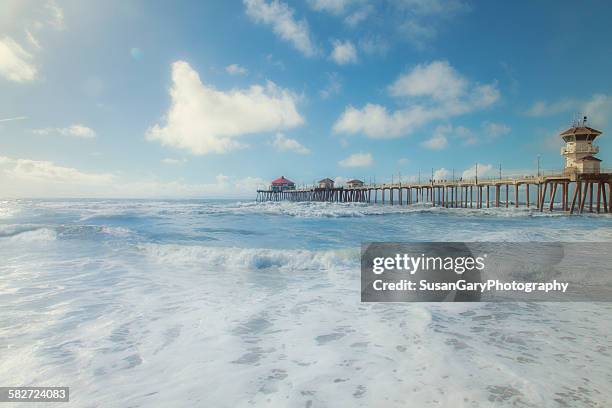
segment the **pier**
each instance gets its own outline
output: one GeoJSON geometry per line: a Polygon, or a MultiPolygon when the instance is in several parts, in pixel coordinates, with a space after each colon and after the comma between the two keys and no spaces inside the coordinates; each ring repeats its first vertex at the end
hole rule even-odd
{"type": "Polygon", "coordinates": [[[282,190],[267,189],[257,191],[257,201],[305,201],[356,202],[389,205],[401,205],[424,204],[449,208],[505,208],[522,206],[551,211],[556,210],[565,211],[571,214],[585,212],[607,213],[611,211],[612,172],[595,174],[564,174],[540,176],[526,176],[513,178],[442,181],[434,181],[423,183],[370,184],[357,187],[340,187],[322,188],[317,186],[282,190]],[[523,198],[520,202],[519,195],[523,198]]]}
{"type": "Polygon", "coordinates": [[[414,183],[366,184],[359,180],[351,180],[341,187],[334,186],[334,180],[327,178],[320,180],[318,185],[300,188],[296,188],[295,183],[283,177],[273,181],[268,189],[257,190],[257,201],[301,201],[354,202],[396,205],[428,204],[434,206],[450,208],[473,208],[477,209],[524,206],[528,208],[533,206],[540,211],[564,211],[570,214],[587,212],[594,213],[612,213],[612,170],[602,169],[600,165],[601,160],[594,156],[600,149],[592,143],[602,132],[586,126],[587,117],[584,117],[581,123],[576,123],[570,128],[559,135],[566,144],[561,149],[561,154],[564,158],[564,168],[556,173],[543,174],[538,170],[537,175],[503,177],[495,178],[479,178],[476,172],[474,179],[444,180],[430,180],[425,183],[418,182],[414,183]],[[522,194],[523,201],[518,200],[522,194]]]}

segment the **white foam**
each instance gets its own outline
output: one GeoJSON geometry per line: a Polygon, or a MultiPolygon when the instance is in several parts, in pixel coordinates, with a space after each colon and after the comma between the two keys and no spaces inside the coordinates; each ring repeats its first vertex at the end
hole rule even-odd
{"type": "MultiPolygon", "coordinates": [[[[69,384],[75,391],[70,400],[76,405],[123,406],[320,406],[436,406],[471,407],[490,403],[499,406],[543,406],[567,394],[574,401],[603,405],[612,398],[607,382],[611,358],[605,350],[612,308],[602,304],[364,304],[359,301],[360,287],[358,260],[354,251],[322,251],[213,247],[153,244],[136,247],[123,250],[76,266],[73,254],[60,263],[46,261],[42,253],[28,264],[24,258],[6,282],[11,287],[18,275],[25,281],[35,277],[36,291],[12,297],[0,322],[11,330],[3,333],[11,358],[0,360],[0,377],[16,382],[69,384]],[[97,268],[92,274],[75,281],[74,272],[97,268]],[[95,281],[108,275],[118,275],[117,282],[95,281]],[[581,369],[588,360],[589,375],[581,369]],[[21,322],[34,311],[26,326],[21,322]]],[[[0,277],[12,270],[0,264],[0,277]]]]}
{"type": "Polygon", "coordinates": [[[37,228],[37,229],[19,232],[7,238],[12,242],[44,242],[55,241],[57,238],[57,233],[53,229],[47,228],[37,228]]]}
{"type": "Polygon", "coordinates": [[[13,202],[7,201],[0,201],[0,219],[8,219],[14,217],[20,211],[19,208],[15,207],[13,202]]]}
{"type": "Polygon", "coordinates": [[[283,270],[332,270],[338,268],[354,267],[359,264],[359,251],[355,249],[347,249],[323,251],[297,250],[284,250],[260,248],[216,247],[211,247],[195,245],[151,244],[146,244],[138,247],[151,259],[156,262],[178,265],[191,265],[195,264],[226,269],[264,269],[273,268],[283,270]]]}
{"type": "MultiPolygon", "coordinates": [[[[366,203],[307,202],[280,201],[276,202],[257,202],[247,201],[234,204],[207,207],[207,211],[216,212],[255,213],[277,215],[285,215],[297,217],[310,217],[314,218],[325,217],[359,217],[391,214],[430,213],[434,214],[441,213],[450,214],[456,216],[475,217],[500,217],[504,218],[521,217],[568,217],[567,213],[560,211],[551,212],[547,211],[541,212],[534,207],[528,208],[522,206],[518,208],[513,207],[469,208],[448,208],[426,204],[397,205],[366,203]]],[[[612,214],[598,214],[597,217],[612,217],[612,214]]],[[[592,215],[587,213],[582,216],[592,215]]]]}
{"type": "MultiPolygon", "coordinates": [[[[532,304],[365,304],[360,302],[359,249],[282,249],[282,245],[310,245],[310,241],[260,242],[268,248],[243,248],[259,238],[257,234],[215,246],[150,243],[126,239],[137,233],[111,222],[82,224],[78,219],[136,214],[174,219],[179,223],[201,214],[260,214],[307,218],[375,216],[400,213],[450,214],[454,217],[424,217],[426,229],[411,238],[478,240],[612,240],[606,218],[595,223],[586,218],[540,220],[521,230],[525,222],[501,219],[491,223],[461,220],[463,231],[452,225],[458,215],[483,216],[482,210],[319,203],[237,203],[79,202],[27,203],[41,215],[60,213],[71,221],[61,225],[1,225],[0,236],[0,292],[3,301],[0,316],[0,377],[9,385],[38,384],[71,385],[74,406],[120,406],[149,407],[184,406],[395,406],[549,406],[556,398],[574,405],[606,406],[612,397],[609,381],[612,358],[607,351],[612,323],[612,306],[594,303],[532,304]],[[120,245],[109,245],[102,233],[116,238],[120,245]],[[64,237],[45,247],[22,243],[53,242],[58,236],[64,237]]],[[[529,217],[524,211],[494,209],[486,217],[529,217]]],[[[381,231],[394,227],[395,219],[366,225],[381,231]]],[[[573,279],[586,280],[591,268],[581,268],[573,279]]],[[[320,220],[304,221],[315,230],[320,220]]],[[[251,222],[246,216],[237,222],[251,222]]]]}
{"type": "Polygon", "coordinates": [[[129,236],[133,233],[132,232],[129,228],[121,227],[106,226],[102,226],[101,231],[102,233],[116,237],[125,237],[129,236]]]}

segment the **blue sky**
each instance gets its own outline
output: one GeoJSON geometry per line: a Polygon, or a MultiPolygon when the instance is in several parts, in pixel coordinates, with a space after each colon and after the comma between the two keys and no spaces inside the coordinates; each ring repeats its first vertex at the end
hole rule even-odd
{"type": "Polygon", "coordinates": [[[282,175],[302,184],[325,177],[383,181],[414,178],[420,171],[426,179],[434,169],[438,177],[467,176],[476,162],[481,173],[495,175],[500,163],[505,174],[535,172],[538,154],[544,169],[559,169],[562,165],[558,132],[568,127],[575,116],[589,115],[589,124],[605,132],[599,141],[604,167],[611,167],[612,145],[608,132],[612,110],[612,51],[609,2],[474,2],[466,0],[354,0],[159,2],[6,1],[0,5],[0,183],[3,196],[221,197],[250,196],[256,187],[282,175]]]}

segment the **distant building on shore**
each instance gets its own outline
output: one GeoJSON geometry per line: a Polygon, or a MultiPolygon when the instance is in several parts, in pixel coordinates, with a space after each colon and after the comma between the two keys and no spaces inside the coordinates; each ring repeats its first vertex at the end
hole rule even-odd
{"type": "Polygon", "coordinates": [[[295,190],[295,184],[292,180],[287,179],[283,176],[280,176],[282,177],[276,179],[271,182],[271,187],[269,188],[273,191],[295,190]]]}
{"type": "Polygon", "coordinates": [[[564,174],[579,173],[587,173],[596,174],[600,173],[600,159],[594,156],[599,150],[598,146],[593,146],[593,142],[602,132],[586,126],[587,117],[585,116],[581,123],[577,123],[571,128],[561,133],[560,135],[566,144],[561,150],[561,155],[565,157],[564,174]]]}
{"type": "Polygon", "coordinates": [[[346,185],[349,188],[357,188],[362,187],[364,186],[364,182],[360,180],[356,179],[352,179],[347,182],[346,185]]]}
{"type": "Polygon", "coordinates": [[[334,180],[333,180],[329,178],[325,178],[321,180],[319,180],[318,185],[319,183],[319,188],[326,189],[333,189],[334,187],[334,180]]]}

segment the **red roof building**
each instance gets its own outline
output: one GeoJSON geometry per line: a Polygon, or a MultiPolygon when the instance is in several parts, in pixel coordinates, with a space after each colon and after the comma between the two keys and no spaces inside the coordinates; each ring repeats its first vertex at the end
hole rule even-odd
{"type": "Polygon", "coordinates": [[[295,184],[292,180],[287,179],[283,176],[280,176],[282,177],[276,179],[271,182],[271,189],[274,190],[278,190],[295,189],[295,184]]]}

